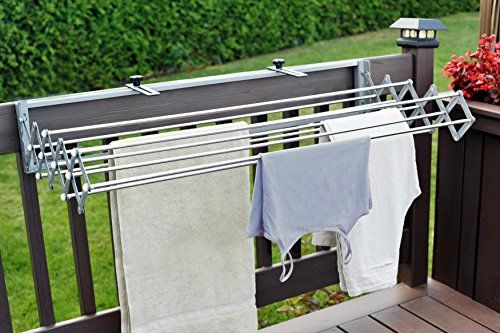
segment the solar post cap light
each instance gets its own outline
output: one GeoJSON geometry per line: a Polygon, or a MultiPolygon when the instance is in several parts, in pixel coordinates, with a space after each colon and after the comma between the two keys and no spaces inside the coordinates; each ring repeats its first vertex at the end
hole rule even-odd
{"type": "Polygon", "coordinates": [[[436,38],[438,30],[447,30],[447,28],[439,19],[415,18],[400,18],[389,27],[393,29],[400,29],[400,38],[396,40],[398,46],[406,47],[435,48],[439,46],[439,42],[436,38]]]}

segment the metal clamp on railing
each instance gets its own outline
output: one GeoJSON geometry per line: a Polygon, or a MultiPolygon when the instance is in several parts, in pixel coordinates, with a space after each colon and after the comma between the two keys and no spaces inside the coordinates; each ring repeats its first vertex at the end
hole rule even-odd
{"type": "Polygon", "coordinates": [[[272,66],[267,67],[267,69],[273,71],[284,74],[289,75],[296,77],[303,77],[307,76],[307,74],[290,69],[286,68],[287,69],[283,68],[283,64],[285,63],[285,59],[274,59],[273,62],[274,67],[272,66]]]}
{"type": "Polygon", "coordinates": [[[134,75],[129,77],[129,79],[131,83],[126,84],[126,87],[138,92],[147,96],[150,96],[159,95],[160,93],[146,86],[141,86],[141,81],[143,80],[143,76],[141,75],[134,75]]]}

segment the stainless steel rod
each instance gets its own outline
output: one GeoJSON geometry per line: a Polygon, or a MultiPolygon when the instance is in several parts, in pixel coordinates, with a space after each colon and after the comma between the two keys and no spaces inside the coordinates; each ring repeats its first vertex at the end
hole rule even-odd
{"type": "MultiPolygon", "coordinates": [[[[305,134],[312,132],[317,132],[321,123],[311,123],[309,124],[283,129],[274,130],[261,133],[257,133],[231,137],[184,144],[166,147],[162,147],[124,153],[102,154],[95,156],[83,157],[81,162],[86,163],[109,159],[114,159],[160,152],[192,147],[204,145],[220,143],[232,141],[249,138],[254,138],[249,140],[251,144],[281,138],[292,137],[305,134]],[[305,130],[300,130],[304,128],[310,128],[305,130]],[[279,133],[276,135],[271,135],[271,134],[279,133]]],[[[400,122],[411,121],[442,115],[444,111],[438,112],[406,118],[405,120],[401,120],[400,122]]],[[[86,166],[86,170],[105,168],[109,166],[109,164],[104,164],[86,166]]],[[[73,171],[77,176],[81,175],[81,168],[74,168],[73,171]]],[[[60,161],[59,166],[66,166],[66,161],[60,161]]],[[[61,174],[65,174],[69,170],[60,170],[61,174]]],[[[48,173],[42,173],[42,177],[47,177],[48,173]]],[[[391,125],[389,124],[383,124],[379,126],[391,125]]]]}
{"type": "MultiPolygon", "coordinates": [[[[312,131],[310,130],[300,130],[304,128],[316,127],[321,125],[321,123],[311,123],[305,125],[295,126],[284,129],[278,129],[260,133],[255,133],[223,138],[183,144],[166,147],[162,147],[142,150],[133,152],[106,154],[108,155],[91,156],[89,157],[86,156],[82,158],[82,162],[86,163],[110,159],[114,159],[147,154],[188,148],[205,145],[220,143],[245,139],[254,139],[249,142],[254,143],[261,141],[273,140],[275,138],[305,134],[312,131]],[[280,133],[279,135],[269,136],[276,133],[280,133]],[[286,131],[291,133],[282,133],[286,131]]],[[[401,120],[400,122],[410,121],[442,115],[445,112],[438,112],[406,118],[405,120],[401,120]]],[[[65,165],[64,160],[59,165],[65,165]]],[[[206,133],[206,135],[210,135],[210,133],[206,133]]]]}
{"type": "MultiPolygon", "coordinates": [[[[122,183],[110,186],[105,186],[106,182],[100,183],[94,185],[95,190],[91,190],[86,194],[96,194],[126,188],[154,183],[163,181],[183,178],[191,176],[225,170],[257,164],[258,160],[253,156],[247,159],[249,160],[227,165],[213,166],[214,163],[203,165],[204,169],[198,169],[191,171],[152,178],[141,180],[122,183]]],[[[472,121],[469,119],[463,119],[450,122],[424,126],[414,128],[407,130],[397,131],[389,133],[380,134],[372,136],[371,139],[375,139],[404,134],[414,134],[412,135],[427,133],[431,132],[432,129],[453,125],[461,124],[472,121]]],[[[319,136],[326,136],[343,133],[341,132],[331,131],[319,134],[319,136]]],[[[72,193],[63,198],[67,200],[75,197],[75,193],[72,193]]]]}
{"type": "Polygon", "coordinates": [[[213,163],[181,168],[165,171],[132,177],[128,177],[123,179],[106,181],[106,182],[97,183],[91,187],[92,191],[96,189],[111,185],[115,185],[142,180],[159,177],[166,176],[188,172],[206,169],[208,167],[216,167],[228,165],[238,163],[244,162],[248,162],[254,160],[258,160],[260,157],[257,155],[253,156],[245,157],[240,158],[227,160],[213,163]]]}
{"type": "MultiPolygon", "coordinates": [[[[248,141],[251,143],[256,143],[284,137],[288,137],[310,133],[319,131],[320,122],[306,125],[298,126],[291,128],[285,130],[288,131],[293,131],[285,134],[283,130],[277,130],[266,132],[266,134],[279,133],[280,134],[261,137],[263,134],[251,134],[206,141],[195,143],[191,143],[167,147],[163,147],[133,152],[104,155],[88,158],[82,158],[82,162],[92,162],[100,160],[124,158],[125,157],[142,155],[146,154],[173,150],[211,144],[232,141],[258,136],[258,137],[248,141]],[[301,128],[310,128],[305,130],[297,130],[301,128]]],[[[86,166],[85,169],[90,170],[108,167],[110,164],[101,164],[97,165],[86,166]]],[[[73,172],[76,177],[80,175],[81,168],[74,168],[73,172]]],[[[69,170],[60,170],[61,174],[65,174],[69,170]]],[[[66,165],[66,161],[62,161],[58,165],[66,165]]],[[[48,173],[42,173],[42,177],[47,177],[48,173]]]]}
{"type": "Polygon", "coordinates": [[[332,92],[284,99],[261,102],[225,107],[196,111],[180,114],[162,116],[147,118],[103,124],[99,124],[69,128],[54,130],[49,130],[50,135],[79,132],[77,131],[83,131],[125,126],[145,123],[166,120],[179,119],[197,116],[206,116],[215,113],[234,111],[242,109],[253,108],[285,103],[305,101],[307,100],[352,94],[362,92],[383,88],[394,87],[412,83],[411,79],[405,81],[367,87],[358,88],[332,92]]]}
{"type": "MultiPolygon", "coordinates": [[[[270,110],[238,115],[213,118],[202,120],[178,123],[172,125],[168,125],[137,130],[127,131],[81,138],[66,140],[66,144],[75,144],[83,142],[98,140],[123,136],[134,135],[150,132],[168,130],[188,126],[195,126],[215,122],[227,121],[249,117],[255,116],[266,115],[300,109],[312,108],[318,106],[348,102],[361,100],[369,98],[373,98],[377,95],[366,95],[364,96],[359,96],[355,97],[331,100],[321,102],[270,110]]],[[[34,148],[39,148],[39,146],[34,146],[34,148]]]]}
{"type": "MultiPolygon", "coordinates": [[[[96,174],[100,173],[148,166],[179,161],[189,159],[218,155],[227,153],[231,153],[243,150],[253,149],[267,147],[280,144],[295,142],[299,142],[303,140],[319,138],[326,135],[339,134],[362,130],[387,126],[412,120],[425,118],[430,116],[428,115],[421,115],[413,117],[413,119],[408,118],[400,120],[382,124],[366,126],[348,130],[340,131],[333,131],[324,133],[307,135],[303,136],[257,144],[251,144],[235,147],[190,154],[159,159],[133,163],[116,166],[109,166],[102,168],[94,169],[86,171],[87,175],[96,174]]],[[[83,174],[80,172],[75,172],[73,176],[77,177],[83,174]]]]}
{"type": "MultiPolygon", "coordinates": [[[[459,93],[453,92],[448,92],[435,96],[431,96],[412,100],[396,101],[393,100],[382,102],[351,107],[339,110],[328,111],[316,114],[305,115],[297,117],[282,119],[278,120],[252,124],[247,127],[251,133],[259,133],[263,131],[304,124],[310,122],[315,122],[325,120],[331,118],[336,118],[363,111],[371,111],[394,106],[411,104],[424,101],[428,101],[456,96],[459,93]]],[[[105,151],[112,149],[138,146],[155,143],[172,141],[198,137],[207,135],[204,133],[186,133],[185,135],[181,135],[171,138],[153,138],[149,140],[146,139],[139,142],[134,142],[110,145],[105,145],[83,148],[79,148],[81,154],[105,151]]],[[[241,130],[241,128],[226,128],[209,134],[220,134],[233,132],[241,130]]]]}
{"type": "MultiPolygon", "coordinates": [[[[121,153],[117,153],[95,156],[86,156],[82,158],[82,162],[92,162],[104,160],[128,157],[173,150],[188,148],[205,145],[220,143],[245,139],[251,139],[249,143],[255,143],[261,141],[266,141],[281,137],[291,136],[305,134],[313,130],[301,130],[305,128],[316,127],[321,126],[321,123],[311,123],[304,125],[294,126],[284,129],[278,129],[265,132],[242,135],[197,142],[182,144],[173,146],[148,149],[133,152],[121,153]],[[272,134],[280,133],[281,134],[272,136],[272,134]],[[291,133],[282,133],[286,131],[291,133]]],[[[400,122],[410,121],[438,116],[445,113],[441,111],[428,114],[409,117],[404,120],[400,122]]],[[[65,165],[64,160],[60,165],[65,165]]],[[[212,133],[206,133],[207,136],[212,133]]]]}
{"type": "MultiPolygon", "coordinates": [[[[127,157],[137,155],[141,155],[166,151],[180,149],[225,142],[245,139],[249,139],[283,132],[283,129],[277,129],[263,133],[254,133],[243,135],[222,138],[198,142],[194,142],[183,144],[167,147],[162,147],[142,150],[134,152],[122,153],[115,153],[106,155],[90,156],[85,155],[82,159],[83,162],[90,162],[127,157]]],[[[304,125],[294,126],[286,129],[286,131],[296,131],[302,129],[320,125],[320,123],[312,123],[304,125]]],[[[204,134],[204,136],[208,136],[212,134],[209,132],[204,134]]],[[[248,127],[241,127],[240,130],[244,130],[248,127]]],[[[65,165],[64,160],[59,165],[65,165]]]]}

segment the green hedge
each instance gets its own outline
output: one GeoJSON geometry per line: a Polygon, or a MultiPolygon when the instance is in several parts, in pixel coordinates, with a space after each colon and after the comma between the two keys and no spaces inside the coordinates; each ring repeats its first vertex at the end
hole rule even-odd
{"type": "Polygon", "coordinates": [[[48,0],[0,0],[0,101],[66,92],[74,92],[115,86],[133,73],[156,74],[221,63],[315,41],[387,27],[399,17],[438,17],[461,11],[478,10],[478,0],[265,0],[154,0],[144,1],[122,0],[80,0],[76,1],[48,0]]]}

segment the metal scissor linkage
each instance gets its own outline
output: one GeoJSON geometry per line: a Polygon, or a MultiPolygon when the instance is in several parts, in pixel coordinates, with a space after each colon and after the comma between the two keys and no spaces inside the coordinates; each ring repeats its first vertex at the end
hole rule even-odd
{"type": "MultiPolygon", "coordinates": [[[[48,178],[49,188],[53,189],[57,178],[62,188],[61,199],[65,201],[73,198],[77,200],[79,214],[83,213],[87,195],[117,190],[123,188],[256,164],[258,155],[243,159],[229,160],[134,177],[91,184],[89,176],[93,174],[101,174],[129,168],[138,168],[150,165],[166,163],[212,155],[219,155],[239,150],[244,150],[310,139],[332,134],[320,132],[321,122],[325,120],[379,110],[385,108],[395,107],[401,111],[405,118],[399,122],[407,122],[410,126],[417,120],[423,121],[423,125],[404,131],[383,133],[376,137],[382,137],[406,133],[417,134],[431,132],[437,128],[448,127],[453,139],[458,141],[472,125],[474,119],[460,91],[439,94],[436,88],[433,84],[422,98],[418,96],[411,80],[392,83],[389,75],[385,76],[380,85],[374,85],[369,71],[362,73],[366,84],[362,88],[277,100],[150,118],[53,130],[44,129],[40,131],[37,121],[30,123],[26,101],[17,102],[16,106],[25,172],[36,173],[36,179],[48,178]],[[349,102],[357,102],[363,100],[364,104],[341,109],[248,125],[248,134],[223,138],[156,148],[146,148],[136,152],[124,153],[111,152],[113,148],[120,148],[199,137],[205,134],[186,132],[175,138],[154,137],[135,143],[78,147],[79,143],[95,140],[169,129],[185,126],[191,126],[308,108],[322,105],[349,102]],[[235,140],[248,139],[249,145],[233,148],[188,155],[182,155],[172,158],[154,159],[155,153],[171,150],[180,150],[191,147],[235,140]],[[140,154],[152,154],[151,160],[117,166],[109,165],[107,161],[140,154]],[[147,126],[143,129],[120,133],[119,128],[125,125],[149,124],[165,120],[179,120],[176,124],[152,128],[147,126]],[[117,132],[89,137],[74,135],[75,133],[104,128],[117,128],[117,132]],[[224,112],[269,106],[268,110],[239,115],[224,116],[224,112]],[[451,120],[450,113],[458,103],[462,108],[464,119],[451,120]],[[322,98],[321,102],[308,103],[291,107],[276,108],[278,104],[302,102],[322,98]],[[426,104],[434,100],[439,110],[428,114],[425,110],[426,104]],[[61,136],[71,132],[76,139],[64,140],[61,136]],[[207,120],[181,121],[202,116],[207,120]],[[392,100],[383,100],[382,95],[391,94],[392,100]],[[101,160],[101,164],[88,165],[101,160]],[[443,103],[443,99],[447,100],[448,104],[443,103]],[[213,114],[213,118],[207,117],[213,114]]],[[[210,134],[230,133],[241,130],[240,128],[222,128],[210,134]]],[[[371,127],[387,126],[398,122],[391,122],[371,127]]]]}

